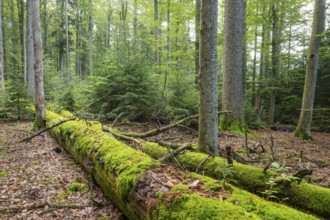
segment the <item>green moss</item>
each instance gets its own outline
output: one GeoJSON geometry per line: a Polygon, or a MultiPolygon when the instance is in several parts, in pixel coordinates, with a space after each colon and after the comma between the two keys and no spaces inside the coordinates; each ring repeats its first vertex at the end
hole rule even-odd
{"type": "Polygon", "coordinates": [[[252,213],[248,213],[243,210],[239,207],[228,202],[224,202],[217,199],[212,199],[206,198],[193,194],[173,195],[175,196],[169,195],[164,195],[161,202],[151,216],[151,219],[164,220],[210,220],[227,219],[229,220],[238,219],[242,220],[247,219],[262,219],[252,213]]]}
{"type": "Polygon", "coordinates": [[[175,186],[170,190],[174,192],[177,191],[189,191],[189,187],[186,185],[185,185],[180,184],[175,186]]]}
{"type": "Polygon", "coordinates": [[[168,152],[167,148],[161,147],[156,143],[150,142],[144,142],[141,147],[148,155],[155,159],[159,159],[166,155],[168,152]]]}
{"type": "Polygon", "coordinates": [[[65,110],[61,110],[60,112],[61,113],[59,114],[65,118],[73,118],[76,116],[69,111],[65,110]]]}
{"type": "Polygon", "coordinates": [[[309,184],[300,184],[294,183],[292,186],[289,194],[291,202],[305,208],[306,209],[314,212],[324,217],[329,217],[330,215],[330,189],[317,186],[309,184]]]}
{"type": "MultiPolygon", "coordinates": [[[[277,219],[286,220],[302,220],[307,219],[305,220],[319,219],[315,217],[298,211],[294,209],[284,205],[271,202],[265,200],[253,194],[246,191],[240,189],[229,184],[227,184],[228,190],[232,193],[226,201],[236,205],[242,208],[242,210],[258,215],[262,219],[273,220],[277,219]]],[[[217,188],[221,188],[221,184],[209,177],[203,176],[196,174],[190,174],[195,179],[201,180],[204,184],[203,188],[207,190],[213,190],[217,188]]]]}
{"type": "Polygon", "coordinates": [[[312,137],[308,134],[307,133],[307,132],[302,129],[298,128],[297,128],[294,133],[294,136],[304,140],[312,140],[312,137]]]}
{"type": "Polygon", "coordinates": [[[0,171],[0,177],[7,177],[8,175],[8,173],[3,171],[0,171]]]}
{"type": "Polygon", "coordinates": [[[67,188],[68,191],[71,192],[86,192],[88,189],[87,185],[83,183],[80,183],[76,181],[72,181],[74,182],[71,182],[67,188]]]}

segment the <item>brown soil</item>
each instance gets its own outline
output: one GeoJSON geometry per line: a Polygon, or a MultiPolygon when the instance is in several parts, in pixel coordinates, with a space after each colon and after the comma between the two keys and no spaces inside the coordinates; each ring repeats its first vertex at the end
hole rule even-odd
{"type": "Polygon", "coordinates": [[[29,122],[0,122],[0,211],[0,219],[97,219],[104,217],[103,219],[120,219],[122,215],[109,200],[105,198],[102,192],[92,181],[79,165],[64,151],[59,146],[47,133],[32,139],[32,141],[27,143],[16,143],[20,140],[28,136],[32,124],[29,122]],[[72,182],[78,182],[85,185],[85,190],[75,192],[71,192],[68,188],[72,182]]]}

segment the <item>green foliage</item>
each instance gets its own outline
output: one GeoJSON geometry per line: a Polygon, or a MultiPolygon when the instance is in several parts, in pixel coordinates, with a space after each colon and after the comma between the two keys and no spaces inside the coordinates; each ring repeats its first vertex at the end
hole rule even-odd
{"type": "MultiPolygon", "coordinates": [[[[286,174],[290,168],[291,167],[282,166],[276,162],[271,163],[271,164],[274,169],[274,173],[275,172],[273,176],[271,176],[267,182],[265,182],[269,187],[269,188],[262,192],[265,196],[267,200],[273,199],[280,200],[276,195],[279,192],[275,189],[274,189],[278,182],[283,182],[288,181],[286,182],[291,182],[294,180],[300,179],[294,176],[286,174]]],[[[288,198],[285,198],[281,200],[285,200],[288,198]]]]}
{"type": "Polygon", "coordinates": [[[0,171],[0,177],[7,177],[8,175],[8,173],[3,171],[0,171]]]}
{"type": "Polygon", "coordinates": [[[257,117],[257,114],[255,109],[249,102],[245,102],[245,122],[248,128],[251,129],[260,129],[264,127],[265,125],[265,124],[261,119],[257,117]]]}
{"type": "Polygon", "coordinates": [[[71,192],[86,192],[88,189],[87,185],[83,183],[81,183],[75,180],[76,181],[71,182],[67,188],[68,191],[71,192]]]}

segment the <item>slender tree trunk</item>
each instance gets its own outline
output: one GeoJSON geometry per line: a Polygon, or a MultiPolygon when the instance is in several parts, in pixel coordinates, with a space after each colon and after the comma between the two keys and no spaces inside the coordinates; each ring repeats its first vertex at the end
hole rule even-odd
{"type": "Polygon", "coordinates": [[[59,67],[60,75],[63,79],[64,75],[64,39],[63,35],[64,29],[64,22],[65,24],[64,17],[64,9],[65,11],[64,4],[64,0],[59,1],[59,0],[56,2],[60,2],[61,5],[59,10],[58,12],[60,15],[60,26],[58,42],[59,48],[59,67]]]}
{"type": "Polygon", "coordinates": [[[45,54],[48,54],[48,39],[47,41],[48,33],[48,24],[47,15],[48,17],[47,12],[47,1],[49,0],[44,0],[43,3],[43,27],[44,31],[43,40],[43,46],[45,54]]]}
{"type": "Polygon", "coordinates": [[[21,51],[22,72],[24,82],[27,82],[27,78],[26,63],[26,50],[25,37],[25,33],[24,22],[25,24],[24,17],[25,13],[24,12],[24,0],[19,0],[17,1],[18,5],[18,11],[19,21],[20,33],[21,51]]]}
{"type": "Polygon", "coordinates": [[[90,75],[93,75],[93,43],[93,29],[92,12],[92,0],[89,0],[89,67],[90,75]]]}
{"type": "Polygon", "coordinates": [[[137,20],[138,22],[137,15],[137,0],[134,0],[134,19],[133,23],[134,31],[134,41],[138,40],[137,39],[137,20]]]}
{"type": "Polygon", "coordinates": [[[112,11],[111,0],[109,0],[109,8],[107,18],[108,18],[107,23],[107,48],[110,48],[111,42],[111,21],[112,11]]]}
{"type": "Polygon", "coordinates": [[[321,42],[321,36],[318,36],[324,31],[325,25],[325,0],[315,0],[315,3],[313,17],[312,32],[309,44],[309,47],[307,57],[307,62],[305,80],[304,90],[302,103],[301,112],[299,120],[298,125],[295,131],[295,136],[305,139],[312,139],[311,131],[311,127],[313,114],[313,109],[315,93],[319,55],[319,51],[321,42]]]}
{"type": "MultiPolygon", "coordinates": [[[[257,48],[258,30],[258,26],[255,26],[254,44],[254,48],[253,65],[252,82],[252,95],[251,102],[252,106],[255,106],[256,96],[256,76],[257,68],[256,70],[257,58],[257,48]]],[[[258,9],[257,11],[257,16],[258,14],[258,9]]]]}
{"type": "Polygon", "coordinates": [[[196,1],[195,6],[196,6],[195,9],[196,10],[195,13],[195,39],[195,73],[196,75],[195,82],[198,86],[199,76],[200,67],[199,64],[199,57],[200,53],[199,49],[200,37],[200,14],[201,4],[201,0],[194,0],[196,1]]]}
{"type": "Polygon", "coordinates": [[[32,9],[33,13],[32,17],[33,31],[34,49],[35,61],[34,67],[35,71],[35,86],[36,90],[35,92],[36,98],[35,96],[36,102],[36,115],[34,127],[37,129],[44,128],[46,125],[46,109],[44,89],[43,82],[43,61],[42,42],[40,22],[39,0],[32,0],[32,9]]]}
{"type": "Polygon", "coordinates": [[[238,0],[234,1],[230,0],[226,0],[225,3],[224,45],[224,59],[223,74],[222,97],[222,111],[229,111],[228,113],[221,116],[220,125],[223,130],[243,129],[242,124],[244,120],[243,92],[242,91],[243,79],[242,72],[243,56],[242,52],[243,48],[243,40],[244,26],[243,24],[244,4],[243,0],[238,0]]]}
{"type": "Polygon", "coordinates": [[[277,81],[276,79],[278,74],[279,62],[279,29],[278,24],[279,20],[277,8],[278,8],[276,3],[273,3],[272,8],[272,64],[271,85],[270,103],[269,116],[269,121],[268,119],[269,124],[273,124],[274,123],[275,109],[276,91],[277,81]]]}
{"type": "Polygon", "coordinates": [[[157,71],[155,72],[159,73],[160,53],[159,55],[159,35],[158,22],[159,17],[158,10],[158,0],[154,0],[154,23],[155,21],[154,35],[156,48],[155,55],[155,63],[157,71]]]}
{"type": "Polygon", "coordinates": [[[27,72],[28,78],[27,76],[28,88],[29,92],[33,98],[34,96],[35,98],[35,83],[34,64],[34,46],[33,37],[32,18],[32,1],[34,0],[27,0],[26,4],[27,8],[27,55],[27,72]]]}
{"type": "Polygon", "coordinates": [[[242,94],[243,106],[244,108],[244,103],[246,91],[248,89],[247,78],[247,39],[246,20],[246,1],[244,0],[243,3],[243,20],[242,18],[243,26],[243,39],[242,58],[242,94]]]}
{"type": "Polygon", "coordinates": [[[199,119],[199,125],[198,146],[204,151],[209,152],[215,155],[218,155],[218,113],[217,70],[217,37],[218,23],[217,25],[218,17],[218,0],[202,0],[201,7],[201,24],[200,47],[200,96],[199,119]]]}
{"type": "Polygon", "coordinates": [[[2,9],[3,5],[2,4],[2,0],[0,0],[0,89],[5,89],[4,72],[4,67],[3,50],[3,32],[2,27],[3,29],[2,22],[2,9]]]}
{"type": "Polygon", "coordinates": [[[15,17],[14,2],[13,0],[10,4],[11,16],[11,29],[12,27],[11,35],[12,47],[11,62],[13,67],[12,70],[13,73],[16,77],[18,74],[18,65],[16,57],[17,55],[18,57],[17,52],[17,38],[16,33],[15,31],[17,26],[16,24],[15,17]]]}
{"type": "Polygon", "coordinates": [[[65,14],[66,30],[66,59],[67,75],[67,83],[70,83],[71,79],[70,66],[70,57],[69,53],[70,55],[69,40],[69,36],[68,32],[69,28],[68,19],[68,0],[65,0],[65,14]]]}

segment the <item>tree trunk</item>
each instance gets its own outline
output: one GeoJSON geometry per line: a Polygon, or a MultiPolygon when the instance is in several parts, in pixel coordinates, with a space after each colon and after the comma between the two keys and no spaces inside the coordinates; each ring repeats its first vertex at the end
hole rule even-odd
{"type": "Polygon", "coordinates": [[[243,20],[244,4],[243,0],[232,1],[230,0],[226,0],[225,3],[224,46],[224,61],[223,74],[222,97],[222,111],[229,111],[229,113],[222,115],[220,121],[221,130],[243,130],[242,124],[244,120],[244,113],[242,84],[242,63],[243,37],[244,29],[243,20]]]}
{"type": "Polygon", "coordinates": [[[92,0],[89,0],[89,67],[90,75],[93,75],[93,28],[92,11],[92,0]]]}
{"type": "Polygon", "coordinates": [[[270,103],[269,114],[268,124],[273,124],[274,122],[275,112],[275,108],[277,79],[279,64],[279,29],[278,25],[279,20],[278,13],[278,5],[275,3],[273,3],[272,8],[272,64],[271,85],[270,103]]]}
{"type": "Polygon", "coordinates": [[[43,82],[43,61],[42,42],[40,22],[39,0],[32,0],[32,22],[33,30],[34,50],[35,60],[34,64],[35,76],[35,85],[36,115],[35,122],[34,126],[35,130],[45,127],[46,123],[46,109],[44,89],[43,82]]]}
{"type": "Polygon", "coordinates": [[[27,36],[27,72],[28,78],[27,76],[28,88],[29,92],[33,98],[34,96],[35,98],[35,83],[34,64],[34,48],[33,37],[32,18],[32,0],[27,0],[26,4],[27,10],[27,36]]]}
{"type": "Polygon", "coordinates": [[[321,41],[321,36],[318,36],[324,31],[325,25],[325,0],[315,0],[315,3],[313,17],[312,32],[309,44],[309,47],[307,57],[307,62],[305,80],[304,90],[301,111],[299,121],[297,127],[295,131],[295,136],[305,139],[312,139],[311,130],[311,126],[313,114],[315,91],[317,76],[317,72],[319,56],[319,52],[321,41]]]}
{"type": "Polygon", "coordinates": [[[199,49],[200,37],[200,14],[201,4],[201,0],[194,0],[196,1],[195,6],[195,27],[195,72],[196,76],[195,81],[196,85],[198,85],[199,77],[200,66],[199,65],[199,57],[200,53],[199,49]]]}
{"type": "Polygon", "coordinates": [[[43,38],[44,36],[43,41],[43,46],[45,54],[49,53],[48,52],[48,24],[47,15],[48,17],[47,12],[47,1],[49,0],[44,0],[43,3],[43,25],[44,33],[43,38]]]}
{"type": "Polygon", "coordinates": [[[65,0],[65,15],[66,31],[66,60],[67,76],[67,83],[70,83],[71,79],[70,66],[70,57],[69,53],[70,55],[69,41],[69,37],[68,30],[69,32],[68,15],[68,0],[65,0]]]}
{"type": "Polygon", "coordinates": [[[200,48],[200,95],[199,118],[199,125],[198,144],[202,151],[211,153],[218,156],[218,110],[217,65],[217,32],[218,28],[217,24],[218,14],[218,0],[202,0],[201,7],[201,25],[200,48]]]}
{"type": "Polygon", "coordinates": [[[0,89],[5,89],[4,72],[4,67],[3,50],[3,32],[2,27],[3,29],[2,20],[2,9],[3,5],[2,4],[2,0],[0,0],[0,89]]]}
{"type": "Polygon", "coordinates": [[[25,84],[27,82],[27,78],[26,63],[26,50],[25,37],[25,33],[24,22],[25,24],[24,17],[25,13],[24,12],[24,0],[18,0],[18,11],[19,21],[20,33],[21,51],[22,72],[22,73],[25,84]]]}
{"type": "MultiPolygon", "coordinates": [[[[242,56],[242,96],[243,106],[244,108],[244,104],[246,92],[248,90],[247,75],[247,38],[246,19],[246,1],[243,1],[243,13],[242,17],[243,27],[243,34],[242,41],[243,39],[242,56]]],[[[243,111],[244,113],[244,110],[243,111]]]]}
{"type": "Polygon", "coordinates": [[[154,20],[155,26],[154,30],[155,46],[155,57],[156,73],[159,73],[160,70],[159,69],[160,58],[159,47],[159,28],[158,30],[159,25],[158,22],[159,24],[158,18],[159,20],[158,7],[158,0],[154,0],[154,20]]]}

